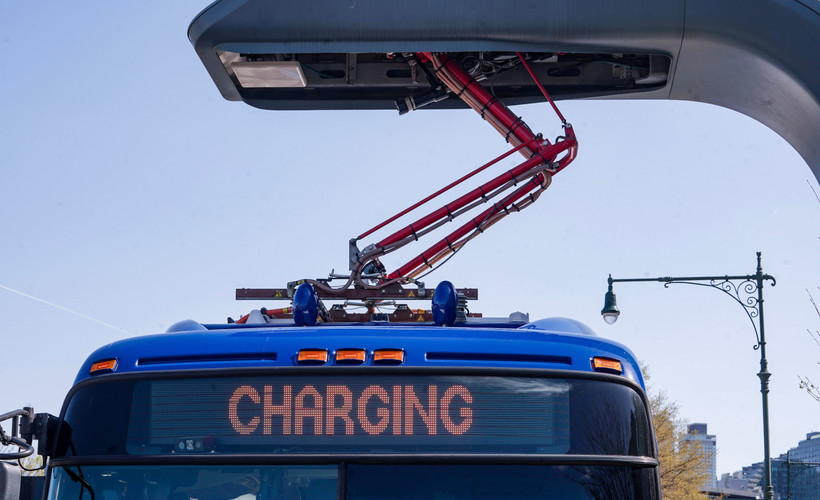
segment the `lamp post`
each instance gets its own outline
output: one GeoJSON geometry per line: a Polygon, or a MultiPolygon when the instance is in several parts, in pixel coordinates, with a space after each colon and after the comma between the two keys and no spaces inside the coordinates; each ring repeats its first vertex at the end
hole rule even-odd
{"type": "Polygon", "coordinates": [[[773,287],[776,283],[775,278],[762,272],[761,261],[761,252],[757,252],[757,267],[756,274],[737,276],[660,277],[656,278],[621,278],[615,279],[610,275],[608,279],[608,290],[605,296],[605,304],[601,314],[608,324],[614,323],[620,314],[613,289],[613,282],[662,282],[667,289],[670,284],[688,284],[713,288],[722,291],[741,305],[749,318],[755,331],[757,343],[753,348],[760,351],[760,371],[757,375],[760,379],[762,399],[764,451],[764,500],[773,500],[773,490],[771,482],[771,464],[769,440],[768,393],[768,382],[771,375],[767,368],[766,347],[763,310],[763,286],[765,281],[770,280],[773,287]],[[759,323],[759,329],[755,322],[756,317],[759,323]]]}

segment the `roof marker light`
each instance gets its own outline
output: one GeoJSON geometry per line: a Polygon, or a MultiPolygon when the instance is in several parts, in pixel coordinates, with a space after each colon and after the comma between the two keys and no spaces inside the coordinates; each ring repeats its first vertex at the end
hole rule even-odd
{"type": "Polygon", "coordinates": [[[402,349],[379,349],[374,351],[373,360],[374,363],[387,364],[400,364],[404,362],[405,358],[405,351],[402,349]]]}
{"type": "Polygon", "coordinates": [[[609,358],[595,356],[592,360],[592,366],[595,371],[607,372],[619,374],[619,375],[623,373],[622,366],[621,362],[617,360],[609,358]]]}
{"type": "Polygon", "coordinates": [[[433,295],[431,310],[435,324],[441,326],[453,326],[456,320],[458,305],[458,297],[456,288],[450,281],[443,281],[437,285],[433,295]]]}
{"type": "Polygon", "coordinates": [[[366,358],[366,351],[363,349],[359,349],[356,348],[352,349],[340,349],[336,351],[335,360],[338,363],[352,363],[361,364],[365,362],[366,358]]]}
{"type": "Polygon", "coordinates": [[[112,359],[104,360],[93,363],[89,371],[89,375],[90,374],[106,373],[116,371],[118,364],[117,357],[112,359]]]}
{"type": "Polygon", "coordinates": [[[292,311],[294,321],[297,326],[313,326],[317,324],[319,313],[319,302],[318,295],[313,286],[309,283],[301,283],[293,294],[292,311]]]}
{"type": "Polygon", "coordinates": [[[327,349],[301,349],[298,354],[297,359],[298,363],[311,364],[323,364],[327,363],[329,356],[327,349]]]}

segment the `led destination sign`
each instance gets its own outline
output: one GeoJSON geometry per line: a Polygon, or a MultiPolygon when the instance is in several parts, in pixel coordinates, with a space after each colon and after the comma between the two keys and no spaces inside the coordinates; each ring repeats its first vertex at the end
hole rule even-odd
{"type": "Polygon", "coordinates": [[[461,435],[470,430],[473,423],[473,395],[465,386],[458,384],[446,387],[439,399],[439,386],[433,385],[418,388],[412,385],[395,385],[387,388],[379,385],[369,385],[363,389],[346,385],[304,385],[294,397],[293,384],[279,386],[264,385],[261,392],[252,385],[243,385],[234,390],[228,402],[228,416],[233,429],[240,434],[247,435],[261,430],[263,435],[323,435],[354,435],[362,431],[369,435],[382,435],[390,425],[392,435],[429,435],[444,434],[461,435]],[[245,422],[239,417],[242,402],[256,408],[245,411],[255,415],[245,422]],[[417,416],[422,421],[421,429],[416,424],[417,416]],[[274,430],[273,420],[278,423],[274,430]],[[420,396],[419,389],[425,393],[420,396]]]}
{"type": "Polygon", "coordinates": [[[128,438],[129,453],[200,452],[380,452],[500,452],[541,453],[565,453],[569,446],[569,385],[560,379],[432,376],[299,376],[277,377],[164,380],[139,382],[135,388],[128,438]]]}

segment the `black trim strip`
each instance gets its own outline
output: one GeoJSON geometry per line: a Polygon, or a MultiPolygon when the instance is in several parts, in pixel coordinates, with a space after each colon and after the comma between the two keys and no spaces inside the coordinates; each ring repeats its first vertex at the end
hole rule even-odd
{"type": "Polygon", "coordinates": [[[336,464],[367,463],[390,464],[480,464],[552,465],[629,466],[639,468],[655,468],[659,466],[658,460],[650,457],[615,455],[544,455],[522,454],[336,454],[289,454],[267,455],[211,454],[200,455],[154,455],[119,457],[105,456],[92,456],[63,458],[51,460],[50,467],[86,465],[144,465],[155,464],[170,465],[241,464],[336,464]]]}

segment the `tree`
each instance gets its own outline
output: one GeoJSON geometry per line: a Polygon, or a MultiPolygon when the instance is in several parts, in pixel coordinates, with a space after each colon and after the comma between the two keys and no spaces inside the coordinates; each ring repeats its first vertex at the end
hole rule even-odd
{"type": "Polygon", "coordinates": [[[43,457],[35,454],[20,460],[19,463],[23,469],[22,476],[43,476],[45,467],[43,457]]]}
{"type": "MultiPolygon", "coordinates": [[[[806,390],[809,395],[810,396],[817,401],[820,402],[820,387],[814,383],[807,377],[798,375],[800,382],[800,389],[806,390]]],[[[807,329],[807,332],[814,342],[820,346],[820,330],[811,331],[811,329],[807,329]]],[[[806,289],[810,302],[819,318],[820,316],[820,309],[808,289],[806,289]]],[[[808,184],[819,204],[820,204],[820,197],[811,184],[811,182],[807,180],[808,184]]],[[[820,286],[818,286],[818,290],[820,290],[820,286]]]]}
{"type": "MultiPolygon", "coordinates": [[[[699,489],[706,481],[708,473],[708,459],[702,452],[701,442],[684,439],[688,432],[688,423],[679,416],[679,407],[675,402],[669,399],[664,391],[656,391],[649,385],[649,399],[658,447],[662,495],[665,500],[701,500],[706,497],[699,489]]],[[[649,379],[648,369],[643,365],[642,370],[648,382],[649,379]]]]}
{"type": "MultiPolygon", "coordinates": [[[[811,381],[808,377],[798,376],[800,383],[800,388],[806,390],[809,395],[817,401],[820,402],[820,388],[811,381]]],[[[807,328],[807,332],[815,342],[820,346],[820,330],[816,330],[813,332],[807,328]]],[[[809,296],[809,300],[820,318],[820,309],[808,289],[806,289],[809,296]]],[[[817,290],[820,290],[819,286],[817,290]]]]}
{"type": "MultiPolygon", "coordinates": [[[[22,468],[22,476],[43,476],[45,467],[42,456],[35,454],[18,460],[8,461],[8,463],[18,465],[22,468]]],[[[6,446],[0,445],[0,453],[16,453],[21,449],[14,445],[8,445],[6,446]]]]}
{"type": "Polygon", "coordinates": [[[679,409],[676,403],[669,400],[663,390],[650,395],[650,403],[658,446],[661,482],[663,498],[667,500],[678,500],[701,499],[705,496],[699,490],[704,484],[707,477],[707,463],[706,458],[702,453],[701,444],[697,441],[683,439],[687,434],[687,423],[679,417],[679,409]]]}

